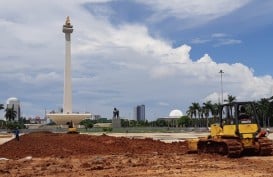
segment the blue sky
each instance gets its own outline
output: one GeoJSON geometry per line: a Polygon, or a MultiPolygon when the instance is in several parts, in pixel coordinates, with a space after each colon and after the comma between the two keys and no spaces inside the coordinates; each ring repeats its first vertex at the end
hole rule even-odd
{"type": "Polygon", "coordinates": [[[72,54],[73,112],[83,112],[87,111],[110,118],[114,107],[119,108],[121,117],[133,118],[133,107],[139,104],[146,104],[146,115],[149,120],[153,120],[158,117],[167,116],[172,109],[180,109],[184,114],[191,103],[196,102],[202,103],[208,100],[218,102],[220,95],[220,69],[224,70],[223,80],[224,96],[231,95],[236,96],[238,100],[256,100],[273,95],[272,65],[273,25],[273,0],[220,0],[216,1],[204,0],[191,1],[187,0],[80,0],[75,2],[71,0],[49,1],[28,0],[23,2],[18,0],[12,0],[7,2],[0,2],[0,22],[1,32],[0,57],[1,61],[0,70],[0,82],[2,89],[0,96],[0,102],[4,103],[10,97],[16,97],[20,99],[22,107],[22,115],[27,117],[39,115],[43,118],[45,110],[57,110],[62,106],[64,51],[64,35],[61,30],[66,16],[70,16],[74,29],[72,36],[72,54]]]}

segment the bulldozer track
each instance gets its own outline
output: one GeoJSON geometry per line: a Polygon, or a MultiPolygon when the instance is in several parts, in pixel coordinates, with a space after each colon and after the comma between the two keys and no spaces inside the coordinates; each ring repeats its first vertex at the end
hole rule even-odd
{"type": "Polygon", "coordinates": [[[260,147],[259,155],[264,156],[272,155],[273,149],[273,144],[272,140],[271,140],[267,138],[262,138],[258,139],[258,140],[260,147]]]}
{"type": "Polygon", "coordinates": [[[228,157],[236,158],[240,157],[241,153],[243,149],[242,144],[238,141],[234,139],[227,139],[223,141],[227,144],[228,150],[228,157]]]}
{"type": "Polygon", "coordinates": [[[229,139],[215,140],[209,139],[211,140],[200,140],[198,143],[198,153],[216,153],[221,155],[225,155],[232,158],[236,158],[240,157],[242,150],[242,145],[238,140],[234,139],[229,139]]]}

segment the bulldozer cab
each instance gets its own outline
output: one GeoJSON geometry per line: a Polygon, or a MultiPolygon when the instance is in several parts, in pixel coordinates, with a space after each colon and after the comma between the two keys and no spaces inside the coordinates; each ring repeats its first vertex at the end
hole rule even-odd
{"type": "Polygon", "coordinates": [[[243,136],[243,134],[253,134],[257,133],[260,129],[260,127],[258,123],[258,120],[254,103],[252,102],[232,102],[234,103],[227,104],[223,104],[220,108],[220,126],[221,126],[223,130],[223,134],[227,135],[236,136],[243,136]]]}

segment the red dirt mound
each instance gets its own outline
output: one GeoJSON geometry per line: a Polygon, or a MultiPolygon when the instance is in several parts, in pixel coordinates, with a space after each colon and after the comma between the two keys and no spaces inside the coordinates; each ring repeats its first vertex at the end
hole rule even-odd
{"type": "Polygon", "coordinates": [[[20,141],[13,140],[6,143],[0,146],[0,157],[15,159],[23,158],[27,156],[40,157],[47,157],[51,156],[58,157],[65,157],[73,155],[94,155],[98,154],[102,155],[125,154],[148,154],[152,153],[157,154],[176,153],[181,154],[185,154],[187,151],[186,142],[165,143],[157,140],[147,139],[131,139],[123,137],[114,137],[105,135],[97,136],[78,134],[48,133],[50,132],[39,132],[37,133],[32,133],[24,135],[20,137],[20,141]]]}
{"type": "Polygon", "coordinates": [[[273,156],[261,157],[246,157],[233,159],[213,154],[185,154],[187,150],[186,143],[181,142],[168,144],[150,139],[140,139],[118,138],[104,135],[100,136],[96,136],[75,134],[58,134],[45,132],[27,134],[20,137],[20,141],[13,140],[0,146],[0,157],[5,157],[11,160],[0,160],[0,177],[14,177],[51,176],[66,177],[70,176],[93,177],[144,177],[190,177],[217,177],[221,176],[238,177],[271,177],[273,173],[273,156]],[[34,158],[22,158],[27,156],[31,156],[34,158]]]}

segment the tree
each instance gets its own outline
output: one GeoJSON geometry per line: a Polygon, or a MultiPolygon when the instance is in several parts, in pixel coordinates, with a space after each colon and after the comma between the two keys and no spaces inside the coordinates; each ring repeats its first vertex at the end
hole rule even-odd
{"type": "Polygon", "coordinates": [[[193,102],[191,106],[190,105],[187,112],[188,114],[191,118],[194,116],[194,118],[197,118],[197,114],[199,114],[198,117],[200,117],[199,110],[200,112],[200,107],[199,103],[195,102],[193,102]]]}
{"type": "Polygon", "coordinates": [[[0,104],[0,110],[4,109],[4,105],[2,104],[0,104]]]}
{"type": "Polygon", "coordinates": [[[129,122],[129,126],[132,127],[136,127],[137,123],[137,121],[135,120],[130,120],[129,122]]]}
{"type": "Polygon", "coordinates": [[[236,102],[236,96],[228,95],[228,99],[227,100],[223,100],[229,103],[230,104],[234,102],[235,100],[236,102]]]}
{"type": "Polygon", "coordinates": [[[89,119],[85,119],[81,121],[80,124],[80,125],[84,125],[85,129],[87,130],[89,128],[93,128],[93,121],[89,119]]]}
{"type": "Polygon", "coordinates": [[[189,107],[187,111],[187,115],[192,119],[194,114],[194,110],[193,106],[189,106],[189,107]]]}
{"type": "Polygon", "coordinates": [[[4,105],[2,104],[0,104],[0,110],[4,109],[4,105]]]}
{"type": "MultiPolygon", "coordinates": [[[[234,102],[235,100],[236,102],[236,96],[228,95],[228,99],[224,101],[228,102],[228,104],[230,104],[234,102]]],[[[230,111],[230,115],[233,115],[232,106],[229,107],[230,111]]]]}
{"type": "Polygon", "coordinates": [[[121,121],[121,127],[129,127],[129,120],[127,119],[120,119],[121,121]]]}
{"type": "Polygon", "coordinates": [[[166,127],[168,125],[166,121],[162,119],[157,119],[156,121],[156,125],[159,127],[166,127]]]}
{"type": "Polygon", "coordinates": [[[269,102],[269,100],[265,98],[263,98],[259,101],[258,102],[258,111],[257,111],[259,119],[261,119],[258,121],[262,122],[262,126],[266,126],[267,123],[269,127],[269,118],[272,117],[272,110],[273,106],[272,102],[269,102]]]}
{"type": "Polygon", "coordinates": [[[6,122],[4,120],[0,120],[0,127],[1,129],[6,128],[6,122]]]}
{"type": "Polygon", "coordinates": [[[5,111],[6,111],[5,116],[7,121],[14,121],[15,117],[16,117],[17,113],[14,109],[14,107],[10,108],[6,108],[5,111]]]}
{"type": "Polygon", "coordinates": [[[196,115],[198,115],[199,125],[200,127],[200,122],[201,112],[201,108],[199,103],[197,102],[193,102],[192,105],[194,112],[193,112],[195,119],[197,118],[196,115]]]}
{"type": "Polygon", "coordinates": [[[191,121],[191,119],[187,116],[182,116],[178,121],[179,126],[186,127],[188,127],[190,125],[191,121]]]}
{"type": "Polygon", "coordinates": [[[213,106],[211,102],[212,101],[208,101],[204,103],[203,102],[203,107],[202,107],[206,120],[206,127],[208,127],[208,118],[210,113],[213,114],[213,106]]]}
{"type": "Polygon", "coordinates": [[[144,127],[149,125],[147,120],[143,121],[142,119],[141,121],[137,121],[136,127],[137,126],[144,127]]]}
{"type": "MultiPolygon", "coordinates": [[[[214,103],[212,106],[212,110],[213,120],[214,118],[213,122],[216,122],[217,116],[218,115],[219,115],[219,110],[220,112],[219,107],[220,109],[220,103],[214,103]]],[[[219,116],[217,117],[219,118],[219,116]]]]}

